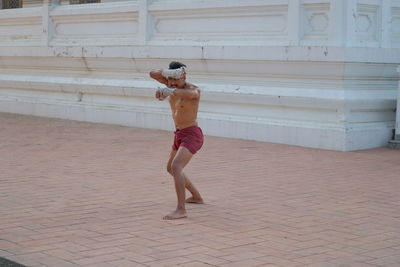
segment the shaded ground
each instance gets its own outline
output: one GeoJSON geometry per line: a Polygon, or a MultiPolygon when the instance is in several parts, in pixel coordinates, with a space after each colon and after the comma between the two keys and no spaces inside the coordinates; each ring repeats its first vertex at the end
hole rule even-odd
{"type": "Polygon", "coordinates": [[[172,179],[167,174],[165,167],[172,140],[170,132],[6,114],[0,114],[0,256],[28,266],[230,266],[400,266],[400,151],[386,148],[344,153],[249,141],[208,137],[202,150],[188,166],[186,172],[202,193],[207,204],[187,206],[189,219],[174,221],[162,221],[162,216],[174,209],[176,200],[172,179]]]}
{"type": "Polygon", "coordinates": [[[26,267],[22,265],[12,261],[10,261],[4,258],[0,257],[0,266],[3,267],[26,267]]]}

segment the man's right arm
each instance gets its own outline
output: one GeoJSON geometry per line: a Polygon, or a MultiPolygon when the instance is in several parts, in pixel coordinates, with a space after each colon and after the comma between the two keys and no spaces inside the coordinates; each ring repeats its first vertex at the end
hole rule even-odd
{"type": "Polygon", "coordinates": [[[165,85],[168,85],[168,81],[167,80],[162,74],[162,71],[164,70],[155,70],[151,71],[149,75],[150,75],[150,77],[165,85]]]}

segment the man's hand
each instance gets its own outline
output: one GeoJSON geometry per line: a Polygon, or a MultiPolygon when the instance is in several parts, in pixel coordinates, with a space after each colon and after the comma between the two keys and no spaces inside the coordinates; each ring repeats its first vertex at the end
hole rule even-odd
{"type": "Polygon", "coordinates": [[[161,97],[160,89],[159,88],[156,92],[155,96],[158,100],[162,101],[164,99],[159,98],[161,97]]]}
{"type": "Polygon", "coordinates": [[[158,90],[156,92],[155,97],[159,100],[161,101],[168,97],[169,95],[173,95],[174,89],[168,88],[158,88],[158,90]]]}

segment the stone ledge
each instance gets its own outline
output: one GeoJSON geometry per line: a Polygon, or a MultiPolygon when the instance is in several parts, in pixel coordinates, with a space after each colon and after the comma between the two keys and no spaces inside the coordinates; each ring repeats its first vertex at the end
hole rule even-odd
{"type": "Polygon", "coordinates": [[[32,46],[28,48],[23,46],[19,47],[0,43],[0,57],[11,57],[30,56],[34,55],[38,57],[56,56],[65,57],[102,57],[107,58],[111,57],[116,58],[144,59],[148,60],[157,59],[170,59],[179,58],[183,60],[204,60],[208,59],[215,60],[253,60],[251,61],[273,60],[287,62],[297,61],[314,62],[336,62],[343,63],[347,62],[386,63],[398,64],[400,61],[400,48],[396,49],[369,48],[361,47],[341,47],[319,46],[302,47],[300,46],[272,46],[250,45],[215,45],[211,46],[193,45],[150,45],[146,46],[136,45],[124,45],[100,46],[92,45],[88,46],[80,44],[52,46],[48,47],[32,46]]]}
{"type": "MultiPolygon", "coordinates": [[[[300,90],[291,90],[291,88],[271,88],[267,86],[241,86],[226,84],[225,85],[215,84],[196,83],[203,92],[203,100],[211,102],[226,102],[234,104],[270,105],[286,107],[291,107],[321,109],[341,109],[345,103],[351,106],[355,111],[367,108],[385,109],[395,106],[395,99],[382,95],[378,97],[374,95],[365,94],[359,92],[358,98],[352,98],[346,99],[340,90],[330,92],[316,89],[300,90]]],[[[122,96],[153,97],[156,89],[160,84],[153,81],[139,80],[133,79],[129,80],[123,79],[111,79],[76,77],[47,76],[29,75],[20,75],[0,74],[1,88],[6,89],[22,89],[57,92],[64,93],[94,94],[103,95],[122,96]]]]}

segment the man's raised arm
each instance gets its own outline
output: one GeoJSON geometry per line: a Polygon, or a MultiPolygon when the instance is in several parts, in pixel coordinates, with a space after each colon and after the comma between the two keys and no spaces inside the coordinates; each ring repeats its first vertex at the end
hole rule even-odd
{"type": "Polygon", "coordinates": [[[163,70],[154,70],[152,71],[151,71],[149,75],[150,75],[150,77],[154,79],[163,84],[168,85],[167,77],[166,79],[162,74],[163,70]]]}

